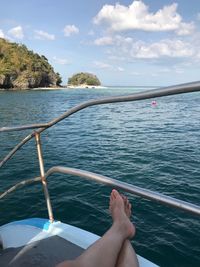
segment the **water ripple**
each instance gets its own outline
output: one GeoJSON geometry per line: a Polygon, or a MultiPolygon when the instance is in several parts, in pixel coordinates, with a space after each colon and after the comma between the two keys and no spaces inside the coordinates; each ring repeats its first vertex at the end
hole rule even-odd
{"type": "MultiPolygon", "coordinates": [[[[139,102],[114,104],[99,106],[95,106],[76,114],[43,133],[42,139],[45,169],[58,165],[79,168],[105,175],[142,187],[195,203],[200,204],[199,190],[200,186],[199,174],[200,158],[200,126],[199,122],[200,102],[200,95],[194,92],[193,94],[174,96],[157,99],[157,108],[152,108],[149,100],[139,102]]],[[[133,204],[134,212],[133,219],[137,227],[137,234],[133,243],[138,253],[143,256],[162,266],[187,266],[198,267],[200,262],[200,223],[197,217],[127,194],[133,204]]],[[[111,189],[93,182],[84,181],[80,178],[67,175],[54,174],[48,179],[55,218],[98,234],[103,234],[110,225],[111,221],[108,211],[109,194],[111,189]]],[[[131,94],[135,89],[117,89],[87,90],[70,90],[26,92],[0,92],[0,126],[6,126],[49,121],[76,104],[86,100],[107,96],[116,95],[131,94]]],[[[0,225],[13,220],[29,217],[47,217],[43,193],[40,185],[25,187],[1,201],[1,208],[0,225]]],[[[39,175],[38,165],[34,140],[19,151],[16,156],[1,169],[1,191],[21,180],[39,175]]],[[[24,133],[5,133],[1,135],[0,154],[1,158],[29,132],[24,133]]]]}

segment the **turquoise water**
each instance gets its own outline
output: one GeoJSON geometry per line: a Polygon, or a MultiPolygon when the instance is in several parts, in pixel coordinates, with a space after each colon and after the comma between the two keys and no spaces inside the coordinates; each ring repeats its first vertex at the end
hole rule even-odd
{"type": "MultiPolygon", "coordinates": [[[[119,180],[185,200],[200,205],[200,197],[199,193],[200,185],[199,173],[200,159],[200,125],[199,121],[200,107],[200,93],[189,94],[156,99],[158,104],[155,108],[151,107],[151,100],[128,103],[113,104],[91,107],[73,115],[42,134],[42,139],[45,169],[58,165],[79,168],[109,176],[119,180]]],[[[136,197],[128,195],[133,205],[133,219],[137,228],[137,233],[133,244],[138,254],[162,266],[200,266],[200,221],[198,217],[136,197]]],[[[109,226],[111,222],[108,210],[108,200],[111,189],[93,182],[84,181],[79,178],[65,175],[54,175],[49,178],[49,186],[55,218],[98,234],[102,235],[109,226]]],[[[85,100],[114,95],[126,95],[140,90],[132,88],[111,88],[98,90],[92,89],[10,92],[0,92],[0,127],[7,126],[40,122],[47,122],[58,116],[71,107],[85,100]]],[[[47,217],[47,214],[42,189],[39,184],[23,188],[8,196],[1,202],[0,225],[10,221],[30,217],[47,217]]],[[[34,139],[14,155],[16,156],[0,169],[0,192],[22,179],[31,178],[39,175],[38,164],[34,139]]],[[[0,158],[6,155],[29,131],[23,132],[2,133],[0,141],[0,158]]]]}

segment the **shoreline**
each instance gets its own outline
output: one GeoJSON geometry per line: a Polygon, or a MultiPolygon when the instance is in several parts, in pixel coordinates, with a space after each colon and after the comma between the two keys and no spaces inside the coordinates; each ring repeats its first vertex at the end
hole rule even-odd
{"type": "Polygon", "coordinates": [[[69,89],[105,89],[109,87],[102,86],[98,86],[84,85],[77,86],[69,85],[65,85],[67,86],[51,87],[45,87],[29,88],[0,88],[0,91],[30,91],[45,90],[43,91],[48,90],[52,90],[69,89]]]}
{"type": "Polygon", "coordinates": [[[42,90],[59,90],[64,88],[66,87],[39,87],[35,88],[0,88],[0,91],[27,91],[42,90]]]}

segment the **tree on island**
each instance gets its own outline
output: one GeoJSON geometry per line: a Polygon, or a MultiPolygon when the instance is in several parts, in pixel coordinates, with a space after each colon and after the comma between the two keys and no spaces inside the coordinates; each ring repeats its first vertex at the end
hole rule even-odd
{"type": "Polygon", "coordinates": [[[8,89],[13,88],[24,89],[42,87],[52,87],[61,85],[62,80],[59,73],[55,73],[53,67],[49,63],[47,59],[44,55],[39,55],[30,50],[28,50],[26,46],[22,44],[13,43],[6,40],[0,37],[0,88],[8,89]]]}
{"type": "Polygon", "coordinates": [[[68,85],[78,86],[82,85],[97,86],[101,85],[101,84],[99,80],[96,75],[90,73],[86,73],[83,72],[75,74],[73,76],[68,79],[68,85]]]}

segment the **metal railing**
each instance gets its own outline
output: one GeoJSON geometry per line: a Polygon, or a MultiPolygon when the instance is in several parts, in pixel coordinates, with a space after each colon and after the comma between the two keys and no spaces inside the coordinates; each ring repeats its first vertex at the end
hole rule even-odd
{"type": "Polygon", "coordinates": [[[22,146],[34,137],[36,132],[40,134],[41,133],[48,128],[51,127],[61,121],[79,111],[92,106],[96,105],[113,103],[126,102],[142,100],[172,95],[179,94],[194,92],[200,91],[200,81],[198,82],[188,83],[184,84],[167,87],[162,88],[158,89],[150,90],[126,96],[122,96],[102,98],[94,100],[90,100],[80,104],[70,109],[57,118],[53,120],[48,123],[38,124],[33,124],[22,126],[8,127],[4,127],[0,128],[0,132],[17,131],[25,130],[30,129],[38,129],[27,136],[10,151],[4,158],[0,163],[0,168],[19,150],[22,146]]]}
{"type": "Polygon", "coordinates": [[[40,139],[40,134],[46,129],[51,127],[64,119],[77,112],[88,107],[96,105],[112,103],[134,101],[149,99],[157,97],[194,92],[200,91],[200,82],[195,82],[191,83],[184,84],[141,92],[126,96],[122,96],[103,98],[95,100],[90,100],[80,104],[70,109],[63,114],[57,118],[53,120],[48,123],[32,124],[28,125],[11,127],[4,127],[0,128],[0,132],[17,131],[25,130],[30,129],[38,129],[27,136],[10,151],[4,158],[0,163],[0,168],[25,144],[35,136],[36,142],[37,150],[40,169],[40,176],[26,181],[23,181],[10,188],[0,195],[0,199],[7,195],[9,193],[24,185],[39,181],[42,182],[47,205],[48,212],[50,221],[53,222],[54,219],[48,190],[47,186],[47,182],[46,178],[51,174],[56,172],[69,174],[76,175],[102,183],[109,185],[114,186],[128,192],[148,199],[157,201],[163,204],[165,204],[190,212],[194,214],[200,215],[200,207],[196,205],[189,203],[154,192],[144,189],[125,183],[115,180],[111,178],[93,173],[80,170],[76,169],[61,167],[54,167],[49,170],[45,173],[43,161],[42,151],[40,139]]]}
{"type": "MultiPolygon", "coordinates": [[[[146,199],[153,200],[161,204],[163,204],[189,212],[193,214],[200,215],[200,207],[196,205],[164,195],[160,193],[154,192],[153,191],[129,184],[106,176],[91,172],[74,168],[71,168],[59,166],[54,166],[48,170],[44,176],[45,180],[50,176],[55,173],[59,173],[66,174],[74,176],[78,176],[84,178],[88,180],[92,180],[96,182],[120,189],[124,191],[132,194],[146,199]]],[[[0,195],[0,199],[4,197],[8,194],[17,189],[27,184],[37,183],[41,181],[41,177],[35,177],[35,178],[22,181],[9,189],[0,195]]]]}

